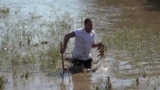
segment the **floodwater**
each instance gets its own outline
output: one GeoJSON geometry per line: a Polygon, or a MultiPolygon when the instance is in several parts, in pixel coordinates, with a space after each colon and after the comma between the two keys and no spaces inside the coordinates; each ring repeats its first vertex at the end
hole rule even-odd
{"type": "MultiPolygon", "coordinates": [[[[97,35],[96,42],[102,41],[102,38],[106,35],[110,36],[115,33],[122,28],[137,27],[141,27],[152,24],[156,26],[160,23],[158,15],[160,14],[158,11],[153,11],[151,12],[144,9],[143,0],[139,2],[138,1],[134,1],[131,3],[126,0],[121,0],[117,1],[113,0],[77,0],[44,0],[46,1],[38,0],[4,0],[6,1],[0,0],[0,24],[2,28],[0,32],[3,33],[5,32],[5,23],[13,24],[20,21],[26,21],[29,19],[33,20],[26,25],[35,24],[30,26],[24,27],[29,29],[35,27],[35,32],[29,30],[31,35],[33,35],[32,40],[30,44],[33,45],[32,48],[21,48],[20,50],[16,50],[21,54],[24,55],[27,53],[33,53],[42,51],[48,47],[53,46],[58,38],[55,39],[56,36],[49,37],[49,35],[47,31],[40,29],[38,25],[42,22],[52,21],[56,20],[55,16],[57,15],[60,16],[64,14],[67,15],[69,14],[69,20],[73,18],[73,22],[66,22],[73,24],[72,29],[82,27],[83,21],[86,17],[92,18],[94,23],[94,28],[96,31],[97,35]],[[49,42],[46,46],[42,45],[37,48],[41,40],[49,42]],[[10,8],[9,9],[9,13],[4,13],[2,9],[6,7],[10,8]],[[142,13],[151,13],[155,16],[148,16],[142,13]],[[35,33],[45,33],[44,35],[32,34],[35,33]],[[135,9],[136,13],[132,13],[135,9]],[[40,36],[40,40],[36,39],[40,36]]],[[[8,66],[2,67],[1,65],[0,74],[5,76],[5,86],[4,90],[93,90],[97,90],[96,87],[101,90],[106,90],[106,83],[107,77],[110,77],[113,90],[160,90],[160,79],[158,71],[159,67],[159,62],[157,62],[157,66],[151,68],[147,62],[140,62],[136,67],[127,59],[128,57],[126,52],[119,52],[118,50],[110,49],[106,52],[105,57],[101,59],[98,63],[93,63],[93,67],[97,67],[97,71],[90,73],[82,73],[72,74],[66,71],[62,80],[61,67],[55,67],[59,69],[55,70],[46,71],[41,69],[41,65],[39,62],[34,64],[28,65],[25,64],[14,67],[9,66],[7,61],[8,66]],[[116,58],[115,54],[117,53],[125,58],[116,58]],[[141,68],[142,65],[146,65],[146,66],[141,68]]],[[[100,57],[95,57],[97,54],[96,50],[93,50],[94,62],[98,61],[100,57]]],[[[9,46],[15,46],[11,48],[17,48],[14,41],[13,40],[9,46]]],[[[73,30],[59,30],[62,32],[66,33],[73,30]]],[[[62,38],[64,34],[60,32],[61,38],[62,38]]],[[[16,37],[25,39],[27,37],[16,37]]],[[[73,45],[70,45],[69,49],[72,48],[73,45]]],[[[12,34],[10,38],[14,38],[12,34]]],[[[0,38],[1,42],[3,38],[0,38]]],[[[3,37],[3,34],[0,36],[3,37]]],[[[1,43],[1,48],[2,46],[2,42],[1,43]]],[[[21,30],[22,28],[18,29],[21,30]]]]}

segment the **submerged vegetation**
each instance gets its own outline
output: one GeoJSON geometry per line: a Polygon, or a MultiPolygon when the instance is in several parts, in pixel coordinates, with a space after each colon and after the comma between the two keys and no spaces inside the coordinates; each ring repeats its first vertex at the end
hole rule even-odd
{"type": "Polygon", "coordinates": [[[5,77],[2,75],[0,75],[0,89],[3,89],[5,84],[5,77]]]}
{"type": "Polygon", "coordinates": [[[137,28],[125,29],[124,27],[124,30],[117,30],[117,32],[115,34],[108,36],[105,37],[104,40],[105,43],[108,48],[121,51],[125,51],[128,57],[125,58],[127,58],[129,57],[133,59],[133,61],[143,62],[144,61],[153,62],[151,61],[157,62],[155,61],[160,61],[159,59],[160,49],[160,33],[159,29],[160,29],[157,25],[157,27],[148,27],[139,29],[137,28]]]}
{"type": "Polygon", "coordinates": [[[0,13],[4,13],[5,14],[9,13],[10,9],[7,7],[0,7],[0,13]]]}
{"type": "MultiPolygon", "coordinates": [[[[51,72],[59,70],[60,67],[61,69],[61,58],[59,52],[60,47],[59,45],[62,40],[62,39],[66,33],[71,31],[73,26],[73,23],[72,25],[74,19],[70,16],[70,14],[66,12],[61,15],[59,15],[54,12],[53,11],[53,16],[55,19],[50,20],[46,21],[36,22],[40,19],[36,20],[33,16],[36,17],[36,14],[32,13],[30,17],[26,19],[18,18],[18,20],[17,21],[9,22],[6,20],[1,24],[1,29],[0,34],[1,32],[0,41],[0,67],[1,71],[13,71],[13,79],[18,79],[17,76],[19,76],[22,80],[23,78],[28,79],[30,71],[31,70],[37,67],[40,67],[40,71],[41,70],[45,72],[51,72]],[[21,72],[21,75],[17,74],[21,72]],[[26,68],[25,69],[25,70],[22,69],[26,68]]],[[[4,76],[0,76],[0,88],[4,88],[4,76]]],[[[69,47],[72,46],[71,44],[69,47]]]]}
{"type": "Polygon", "coordinates": [[[40,22],[39,24],[33,24],[36,22],[33,22],[33,18],[24,20],[19,19],[19,21],[14,21],[16,22],[10,23],[4,22],[4,26],[2,27],[1,27],[3,31],[1,33],[1,41],[0,46],[1,48],[0,53],[1,57],[0,61],[2,66],[0,67],[6,66],[6,64],[9,66],[15,66],[25,64],[34,64],[38,63],[43,66],[48,67],[51,69],[55,68],[58,61],[60,61],[59,50],[59,44],[62,40],[62,38],[66,32],[70,32],[72,25],[73,20],[70,16],[69,13],[65,13],[61,16],[55,15],[56,20],[40,22]]]}
{"type": "MultiPolygon", "coordinates": [[[[110,55],[116,59],[115,64],[116,68],[114,70],[116,74],[117,72],[117,77],[124,78],[126,78],[141,77],[141,76],[145,78],[147,76],[153,76],[160,75],[159,71],[160,67],[159,68],[160,62],[160,30],[159,32],[160,27],[158,26],[153,26],[155,27],[147,26],[149,27],[141,28],[125,28],[120,30],[116,30],[116,31],[114,34],[110,35],[104,37],[103,41],[107,47],[108,51],[112,52],[112,55],[110,55]],[[126,65],[131,65],[128,67],[126,66],[124,69],[119,67],[125,66],[126,65]],[[119,63],[121,62],[125,62],[125,64],[119,63]]],[[[136,82],[139,83],[138,79],[137,78],[136,82]]]]}
{"type": "MultiPolygon", "coordinates": [[[[61,69],[61,57],[59,54],[60,43],[62,40],[65,34],[78,27],[79,29],[79,25],[82,25],[83,17],[75,17],[71,16],[71,13],[67,12],[60,14],[57,13],[57,11],[51,10],[51,15],[49,16],[49,20],[43,20],[41,15],[37,15],[36,11],[29,13],[29,18],[23,18],[18,16],[19,11],[15,11],[15,21],[9,21],[8,22],[6,18],[0,25],[0,34],[1,32],[0,39],[0,67],[1,73],[10,72],[13,74],[13,79],[18,81],[19,77],[21,79],[30,80],[28,79],[33,73],[31,72],[36,72],[36,68],[38,67],[38,70],[45,72],[49,77],[48,73],[57,72],[61,69]]],[[[119,8],[114,10],[115,7],[110,7],[106,12],[105,3],[109,1],[102,0],[104,5],[100,7],[98,5],[91,11],[92,13],[88,14],[89,16],[93,14],[95,16],[91,16],[95,21],[97,17],[102,19],[97,21],[95,26],[100,30],[96,30],[101,39],[101,33],[105,34],[104,35],[102,43],[104,43],[106,47],[105,50],[107,50],[105,57],[105,59],[109,52],[111,57],[115,58],[115,62],[113,67],[111,69],[116,66],[116,72],[114,72],[118,78],[122,78],[121,80],[130,78],[134,78],[134,82],[137,86],[133,87],[140,87],[142,79],[138,77],[143,75],[143,78],[149,77],[153,75],[160,75],[159,71],[160,67],[159,68],[160,62],[160,35],[159,26],[151,26],[141,27],[127,28],[123,27],[124,22],[121,26],[124,28],[118,28],[112,31],[112,27],[108,34],[108,27],[110,30],[110,24],[116,20],[110,19],[110,14],[114,18],[122,14],[119,8]],[[127,69],[121,69],[120,66],[122,66],[121,61],[125,61],[127,65],[131,65],[131,68],[127,69]],[[105,31],[101,30],[106,27],[105,31]],[[96,14],[98,10],[98,15],[96,14]]],[[[93,87],[93,90],[110,90],[114,89],[114,85],[112,85],[112,76],[105,79],[101,77],[100,79],[103,79],[103,88],[96,83],[95,87],[93,87]]],[[[5,87],[5,78],[9,77],[0,76],[0,89],[5,87]]],[[[72,39],[69,43],[65,56],[70,54],[73,45],[72,39]]],[[[138,14],[130,10],[131,8],[126,7],[131,13],[126,15],[124,20],[127,20],[126,16],[129,17],[134,17],[130,15],[130,14],[143,16],[145,14],[138,14]]],[[[11,12],[10,8],[7,7],[0,9],[0,13],[8,14],[11,12]]],[[[104,67],[106,66],[108,69],[108,61],[106,60],[104,67]]],[[[156,90],[158,84],[153,84],[155,90],[156,90]]],[[[121,2],[113,1],[114,3],[118,4],[121,2]]],[[[125,90],[124,86],[121,90],[125,90]]],[[[134,21],[138,19],[133,18],[134,21]]],[[[70,84],[73,82],[69,80],[70,84]]],[[[48,86],[52,88],[52,85],[48,86]]],[[[126,22],[131,22],[132,20],[126,22]]],[[[105,61],[104,59],[100,61],[105,61]]],[[[134,10],[138,8],[133,9],[134,10]]]]}

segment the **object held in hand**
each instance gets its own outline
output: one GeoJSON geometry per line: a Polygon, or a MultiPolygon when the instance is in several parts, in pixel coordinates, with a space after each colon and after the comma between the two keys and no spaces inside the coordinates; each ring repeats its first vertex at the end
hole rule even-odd
{"type": "Polygon", "coordinates": [[[98,46],[97,50],[99,53],[98,57],[99,56],[102,58],[104,55],[104,45],[101,43],[99,43],[99,48],[98,46]]]}

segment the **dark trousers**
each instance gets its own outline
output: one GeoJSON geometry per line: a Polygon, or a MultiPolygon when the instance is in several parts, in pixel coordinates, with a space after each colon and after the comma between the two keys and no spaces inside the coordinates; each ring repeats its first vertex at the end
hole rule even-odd
{"type": "Polygon", "coordinates": [[[84,68],[91,69],[92,59],[91,58],[87,60],[74,59],[73,60],[72,62],[74,66],[77,65],[82,65],[84,68]]]}

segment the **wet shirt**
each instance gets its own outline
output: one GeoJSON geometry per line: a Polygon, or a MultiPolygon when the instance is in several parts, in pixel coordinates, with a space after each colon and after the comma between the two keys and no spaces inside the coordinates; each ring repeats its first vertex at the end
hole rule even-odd
{"type": "Polygon", "coordinates": [[[90,58],[91,54],[90,54],[92,46],[93,42],[94,44],[95,35],[95,31],[94,33],[93,29],[91,33],[87,33],[85,29],[83,28],[81,29],[75,30],[74,32],[76,36],[75,39],[75,44],[73,52],[73,58],[82,60],[86,60],[90,58]]]}

